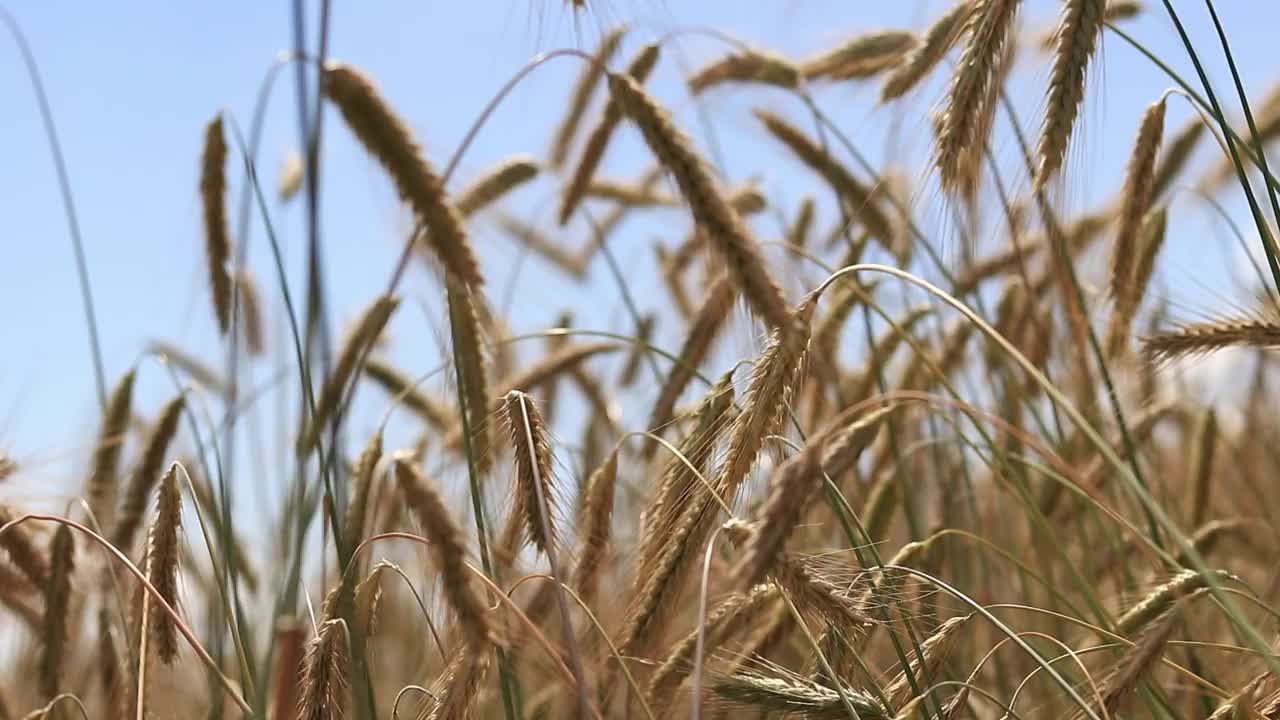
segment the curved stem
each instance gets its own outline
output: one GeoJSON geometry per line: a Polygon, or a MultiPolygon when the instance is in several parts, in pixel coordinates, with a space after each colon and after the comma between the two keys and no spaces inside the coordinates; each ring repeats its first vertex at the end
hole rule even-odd
{"type": "Polygon", "coordinates": [[[37,63],[23,32],[8,8],[0,6],[0,18],[10,30],[22,56],[32,88],[35,93],[43,127],[47,139],[57,175],[61,199],[71,238],[77,271],[81,298],[87,329],[98,397],[101,409],[105,412],[107,405],[107,395],[104,366],[90,281],[78,217],[71,189],[69,176],[52,114],[37,63]]]}

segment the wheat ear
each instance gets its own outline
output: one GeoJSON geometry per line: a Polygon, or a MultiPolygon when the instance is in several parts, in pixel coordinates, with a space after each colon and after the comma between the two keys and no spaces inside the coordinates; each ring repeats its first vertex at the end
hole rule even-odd
{"type": "Polygon", "coordinates": [[[109,400],[99,433],[94,453],[89,477],[86,484],[87,499],[95,521],[103,528],[111,528],[114,518],[116,501],[119,489],[119,462],[129,423],[136,371],[130,370],[116,385],[109,400]]]}
{"type": "Polygon", "coordinates": [[[40,634],[40,645],[37,684],[38,691],[43,699],[50,700],[58,694],[63,683],[63,669],[68,639],[69,612],[72,600],[71,574],[74,568],[74,544],[70,526],[59,524],[50,545],[50,568],[44,586],[44,611],[40,634]]]}
{"type": "Polygon", "coordinates": [[[429,484],[415,465],[397,459],[394,466],[399,486],[408,506],[414,513],[431,544],[431,552],[441,577],[441,585],[445,597],[458,619],[460,628],[472,649],[487,648],[491,636],[486,605],[475,589],[466,566],[466,547],[464,534],[455,522],[436,489],[429,484]]]}
{"type": "Polygon", "coordinates": [[[881,89],[881,101],[886,102],[902,96],[918,84],[946,55],[962,35],[974,6],[973,0],[960,0],[935,21],[925,32],[920,42],[887,77],[881,89]]]}
{"type": "Polygon", "coordinates": [[[376,342],[399,303],[399,299],[389,296],[382,296],[366,309],[354,331],[350,334],[340,350],[331,375],[321,390],[313,412],[300,434],[297,449],[298,457],[306,456],[316,445],[324,428],[339,410],[351,380],[357,371],[357,364],[363,354],[376,342]]]}
{"type": "Polygon", "coordinates": [[[162,410],[147,438],[142,456],[126,487],[120,513],[112,534],[112,543],[126,552],[133,541],[134,535],[141,524],[149,496],[161,477],[161,471],[168,448],[176,434],[181,414],[185,406],[185,396],[179,395],[171,400],[162,410]]]}
{"type": "Polygon", "coordinates": [[[1020,0],[975,0],[976,4],[966,26],[968,40],[955,71],[943,109],[937,120],[937,162],[944,190],[957,189],[965,172],[966,156],[972,155],[974,143],[985,143],[985,138],[978,136],[978,126],[990,103],[988,88],[995,80],[997,65],[1011,34],[1020,0]]]}
{"type": "MultiPolygon", "coordinates": [[[[161,596],[171,607],[178,608],[178,580],[179,564],[178,547],[181,528],[181,500],[177,482],[177,463],[172,464],[159,483],[156,518],[148,533],[147,563],[146,568],[148,578],[161,596]]],[[[178,653],[178,643],[177,630],[173,620],[165,613],[152,613],[150,619],[150,642],[162,664],[168,665],[173,663],[178,653]]]]}
{"type": "Polygon", "coordinates": [[[515,189],[535,178],[540,169],[536,161],[527,156],[519,155],[504,160],[486,172],[458,194],[457,209],[464,217],[468,217],[484,209],[515,189]]]}
{"type": "Polygon", "coordinates": [[[1241,346],[1265,348],[1280,347],[1280,321],[1265,317],[1247,318],[1226,318],[1215,321],[1185,325],[1173,331],[1143,338],[1144,351],[1155,360],[1170,360],[1185,356],[1201,354],[1232,346],[1241,346]]]}
{"type": "Polygon", "coordinates": [[[225,335],[230,325],[232,289],[228,266],[230,255],[230,235],[225,205],[227,145],[225,141],[222,116],[218,115],[207,125],[201,161],[200,193],[203,210],[205,231],[205,246],[213,307],[220,331],[225,335]]]}
{"type": "Polygon", "coordinates": [[[384,167],[403,199],[412,209],[425,230],[425,236],[450,276],[471,287],[479,287],[484,283],[481,271],[467,239],[461,214],[445,193],[440,179],[426,161],[408,129],[369,80],[355,69],[341,64],[328,64],[322,72],[322,88],[325,95],[336,105],[348,126],[367,151],[384,167]]]}
{"type": "Polygon", "coordinates": [[[1162,98],[1146,110],[1142,119],[1135,144],[1130,156],[1122,189],[1117,231],[1111,266],[1111,293],[1118,303],[1130,301],[1133,272],[1133,260],[1137,247],[1137,237],[1152,200],[1152,184],[1156,157],[1162,136],[1166,102],[1162,98]]]}
{"type": "Polygon", "coordinates": [[[686,81],[692,95],[697,95],[712,87],[727,83],[759,83],[785,88],[797,88],[801,78],[800,69],[784,57],[774,52],[750,49],[743,49],[728,55],[694,72],[686,81]]]}
{"type": "Polygon", "coordinates": [[[739,213],[733,208],[713,177],[703,158],[696,153],[688,136],[676,128],[669,116],[636,81],[626,75],[609,75],[609,84],[612,95],[623,112],[638,126],[650,149],[673,175],[695,220],[707,234],[713,246],[728,267],[729,273],[752,309],[773,329],[789,327],[790,314],[778,283],[769,273],[757,241],[751,236],[739,213]]]}
{"type": "Polygon", "coordinates": [[[626,31],[626,26],[620,26],[613,29],[603,38],[599,47],[589,63],[580,74],[572,92],[568,106],[568,110],[554,134],[553,140],[549,154],[549,163],[554,168],[560,168],[567,158],[575,135],[596,88],[604,76],[608,63],[616,52],[626,31]]]}
{"type": "Polygon", "coordinates": [[[348,629],[341,619],[330,619],[321,624],[317,636],[308,641],[301,670],[300,693],[297,716],[298,720],[344,720],[350,702],[348,629]]]}
{"type": "MultiPolygon", "coordinates": [[[[562,195],[558,215],[559,225],[565,225],[585,195],[586,190],[604,156],[613,133],[623,118],[623,111],[616,96],[611,95],[597,124],[589,134],[574,172],[562,195]]],[[[645,46],[632,61],[627,70],[628,75],[638,83],[643,83],[654,67],[659,57],[659,45],[652,43],[645,46]]]]}
{"type": "Polygon", "coordinates": [[[609,547],[615,495],[618,473],[618,453],[616,449],[588,478],[579,524],[580,549],[570,582],[576,588],[583,601],[589,605],[593,604],[597,593],[600,577],[609,547]]]}
{"type": "Polygon", "coordinates": [[[904,56],[913,51],[919,41],[913,32],[900,30],[880,30],[854,37],[842,45],[820,54],[802,64],[801,73],[806,80],[828,79],[833,80],[849,80],[869,77],[898,64],[904,56]]]}
{"type": "Polygon", "coordinates": [[[1044,123],[1037,149],[1038,166],[1036,184],[1041,187],[1058,173],[1065,156],[1084,94],[1085,75],[1103,28],[1106,0],[1066,0],[1058,30],[1044,123]]]}
{"type": "Polygon", "coordinates": [[[822,176],[833,189],[842,196],[851,210],[869,232],[887,246],[891,243],[893,235],[890,223],[873,198],[873,193],[830,155],[798,129],[776,114],[756,109],[755,114],[773,136],[785,145],[806,165],[822,176]]]}

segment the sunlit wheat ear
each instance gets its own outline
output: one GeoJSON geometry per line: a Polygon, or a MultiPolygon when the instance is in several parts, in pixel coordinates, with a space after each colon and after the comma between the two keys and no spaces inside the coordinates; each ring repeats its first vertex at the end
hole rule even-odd
{"type": "Polygon", "coordinates": [[[1038,166],[1035,184],[1042,186],[1057,174],[1065,156],[1084,94],[1085,76],[1103,27],[1106,0],[1066,0],[1057,34],[1053,65],[1049,82],[1049,91],[1044,123],[1037,149],[1038,166]]]}
{"type": "Polygon", "coordinates": [[[399,303],[399,299],[389,296],[381,296],[365,310],[359,322],[340,350],[332,372],[316,399],[314,411],[308,419],[299,437],[297,452],[299,458],[307,455],[316,445],[325,427],[339,410],[351,381],[358,369],[357,364],[361,357],[380,335],[399,303]]]}
{"type": "Polygon", "coordinates": [[[399,486],[408,507],[414,514],[431,544],[431,553],[441,577],[441,587],[445,598],[457,616],[459,628],[472,648],[482,649],[488,646],[491,636],[486,605],[474,588],[472,579],[466,565],[466,545],[465,536],[454,520],[439,494],[414,465],[398,460],[394,465],[399,486]]]}
{"type": "MultiPolygon", "coordinates": [[[[910,674],[922,685],[937,681],[935,677],[941,669],[951,650],[956,644],[961,629],[971,616],[966,615],[951,618],[944,622],[927,638],[920,645],[918,653],[911,653],[910,674]]],[[[904,670],[897,675],[883,691],[891,707],[900,707],[914,696],[908,673],[904,670]]]]}
{"type": "Polygon", "coordinates": [[[642,518],[640,538],[632,552],[638,567],[647,567],[650,563],[655,562],[682,519],[686,503],[703,492],[701,476],[705,477],[718,440],[730,426],[733,418],[734,392],[731,373],[725,373],[700,402],[695,412],[697,426],[678,444],[678,454],[673,454],[667,462],[642,518]]]}
{"type": "Polygon", "coordinates": [[[607,179],[595,179],[590,182],[585,191],[588,197],[613,201],[621,205],[634,208],[675,206],[680,204],[679,200],[638,184],[628,183],[607,179]]]}
{"type": "Polygon", "coordinates": [[[1189,324],[1172,331],[1143,338],[1143,349],[1147,355],[1158,361],[1166,361],[1188,356],[1204,354],[1223,348],[1235,346],[1266,348],[1280,347],[1280,321],[1270,317],[1242,317],[1238,318],[1225,318],[1210,322],[1189,324]]]}
{"type": "Polygon", "coordinates": [[[1120,201],[1121,206],[1111,266],[1111,293],[1114,298],[1127,297],[1131,291],[1133,272],[1133,260],[1137,247],[1137,238],[1143,219],[1150,208],[1156,157],[1162,136],[1166,101],[1162,98],[1145,111],[1139,129],[1136,142],[1130,155],[1120,201]]]}
{"type": "Polygon", "coordinates": [[[343,539],[349,550],[354,550],[365,538],[366,534],[365,530],[370,498],[375,480],[374,472],[378,463],[382,456],[383,446],[383,436],[380,429],[372,435],[357,460],[352,477],[352,485],[349,503],[344,517],[343,530],[343,539]]]}
{"type": "Polygon", "coordinates": [[[620,26],[611,30],[602,40],[590,63],[584,67],[575,85],[569,101],[568,110],[554,134],[549,156],[549,164],[554,168],[559,169],[567,158],[575,135],[596,88],[604,76],[608,63],[616,52],[626,31],[626,26],[620,26]]]}
{"type": "Polygon", "coordinates": [[[890,408],[883,408],[854,421],[845,414],[835,419],[836,426],[824,429],[802,450],[787,460],[773,473],[765,501],[760,510],[758,525],[744,549],[743,556],[734,572],[736,586],[742,588],[750,587],[760,582],[775,564],[788,539],[809,508],[811,499],[821,487],[824,475],[838,476],[855,463],[859,455],[873,440],[890,408]]]}
{"type": "Polygon", "coordinates": [[[1210,492],[1212,488],[1213,467],[1218,441],[1218,426],[1216,413],[1211,409],[1207,409],[1197,419],[1191,445],[1194,449],[1191,465],[1191,519],[1193,527],[1199,527],[1207,518],[1211,499],[1210,492]]]}
{"type": "Polygon", "coordinates": [[[618,473],[618,451],[616,450],[589,476],[585,493],[585,501],[581,511],[578,531],[580,546],[578,557],[570,582],[577,590],[583,601],[589,605],[594,603],[606,558],[609,551],[615,492],[618,473]]]}
{"type": "Polygon", "coordinates": [[[179,395],[165,405],[147,437],[142,455],[126,486],[118,520],[111,535],[112,543],[127,552],[141,523],[152,491],[161,478],[161,473],[166,454],[177,431],[182,412],[185,407],[185,395],[179,395]]]}
{"type": "Polygon", "coordinates": [[[729,676],[717,676],[711,680],[709,688],[724,706],[771,715],[816,718],[842,718],[849,717],[845,702],[851,703],[858,717],[864,720],[890,720],[891,716],[871,695],[851,687],[842,685],[839,691],[823,683],[796,677],[776,677],[753,672],[744,672],[729,676]]]}
{"type": "Polygon", "coordinates": [[[916,47],[919,41],[912,32],[898,30],[883,30],[856,36],[841,46],[825,52],[803,63],[801,70],[803,77],[808,80],[826,79],[835,80],[846,80],[870,77],[897,64],[916,47]]]}
{"type": "MultiPolygon", "coordinates": [[[[1104,21],[1114,23],[1134,19],[1143,11],[1143,4],[1137,0],[1107,0],[1106,7],[1103,17],[1104,21]]],[[[1055,28],[1039,37],[1039,43],[1040,49],[1047,52],[1054,52],[1058,39],[1058,32],[1055,28]]]]}
{"type": "Polygon", "coordinates": [[[756,83],[788,88],[796,88],[800,81],[800,69],[786,58],[776,53],[761,50],[743,49],[728,55],[696,71],[688,78],[687,83],[691,94],[697,95],[710,88],[727,83],[756,83]]]}
{"type": "Polygon", "coordinates": [[[529,156],[519,155],[504,160],[488,170],[457,195],[457,209],[464,217],[468,217],[491,205],[507,194],[536,177],[540,169],[536,161],[529,156]]]}
{"type": "Polygon", "coordinates": [[[796,309],[787,328],[776,330],[753,368],[742,410],[732,430],[727,453],[713,482],[716,491],[725,499],[733,498],[762,447],[766,435],[776,432],[780,426],[786,405],[795,394],[797,381],[803,376],[802,369],[808,347],[812,320],[817,298],[810,294],[796,309]]]}
{"type": "Polygon", "coordinates": [[[779,428],[787,402],[797,382],[807,347],[816,298],[811,294],[790,317],[790,328],[776,330],[761,356],[755,363],[742,410],[733,425],[726,454],[710,481],[713,498],[701,483],[691,486],[690,496],[675,512],[679,519],[671,524],[671,532],[665,535],[666,541],[638,570],[623,625],[621,646],[623,654],[645,654],[653,629],[658,626],[687,582],[691,558],[700,553],[715,526],[721,502],[731,502],[754,464],[767,436],[779,428]]]}
{"type": "MultiPolygon", "coordinates": [[[[36,546],[36,539],[30,531],[30,523],[12,527],[0,536],[0,549],[4,550],[10,562],[35,586],[44,588],[49,571],[49,564],[44,553],[36,546]]],[[[23,513],[0,503],[0,526],[4,526],[20,517],[23,513]]]]}
{"type": "MultiPolygon", "coordinates": [[[[1156,587],[1147,595],[1121,615],[1116,622],[1116,633],[1128,636],[1138,632],[1162,615],[1178,601],[1207,587],[1208,577],[1194,570],[1184,570],[1177,573],[1166,582],[1156,587]]],[[[1208,574],[1217,582],[1235,580],[1234,576],[1224,570],[1211,570],[1208,574]]]]}
{"type": "Polygon", "coordinates": [[[420,418],[432,429],[442,431],[452,428],[457,421],[456,411],[447,404],[445,400],[432,395],[415,385],[415,380],[383,359],[369,356],[366,360],[363,370],[364,376],[382,388],[396,404],[420,418]]]}
{"type": "Polygon", "coordinates": [[[240,309],[240,323],[244,337],[246,350],[253,356],[261,355],[265,346],[265,333],[261,299],[257,284],[251,272],[246,269],[237,273],[234,280],[240,309]]]}
{"type": "Polygon", "coordinates": [[[46,701],[56,696],[62,687],[65,679],[63,673],[69,629],[69,611],[72,599],[71,575],[74,568],[74,544],[70,526],[59,524],[50,545],[50,568],[43,587],[44,611],[41,629],[37,684],[40,695],[46,701]]]}
{"type": "Polygon", "coordinates": [[[511,391],[504,398],[504,410],[507,427],[515,457],[516,475],[516,507],[521,516],[525,532],[539,551],[545,553],[556,545],[556,536],[552,522],[555,512],[550,446],[546,436],[547,432],[542,416],[532,398],[520,391],[511,391]]]}
{"type": "Polygon", "coordinates": [[[214,311],[220,331],[225,335],[230,325],[232,290],[228,267],[231,242],[225,205],[227,145],[225,141],[222,116],[218,115],[206,127],[201,164],[200,192],[204,218],[207,267],[214,311]]]}
{"type": "MultiPolygon", "coordinates": [[[[616,96],[611,94],[603,110],[600,120],[588,135],[574,172],[562,194],[558,215],[559,225],[565,225],[581,201],[603,158],[614,132],[623,119],[623,111],[616,96]]],[[[655,42],[645,46],[630,63],[626,72],[636,83],[643,83],[652,71],[659,57],[659,47],[655,42]]]]}
{"type": "MultiPolygon", "coordinates": [[[[658,433],[671,421],[676,403],[706,358],[719,333],[729,319],[735,298],[735,289],[727,276],[722,276],[711,284],[697,313],[691,322],[683,344],[679,352],[679,360],[666,375],[649,416],[647,426],[658,433]]],[[[650,443],[646,454],[651,457],[657,443],[650,443]]]]}
{"type": "MultiPolygon", "coordinates": [[[[1177,613],[1172,608],[1154,619],[1144,628],[1135,642],[1101,683],[1101,699],[1096,711],[1104,717],[1115,717],[1122,703],[1137,687],[1142,678],[1160,661],[1177,624],[1177,613]]],[[[1079,720],[1089,716],[1082,710],[1072,716],[1072,720],[1079,720]]]]}
{"type": "Polygon", "coordinates": [[[492,435],[487,418],[490,407],[490,396],[486,337],[481,321],[484,306],[482,297],[460,283],[447,282],[447,292],[450,324],[457,365],[458,391],[465,407],[471,454],[477,475],[484,477],[492,466],[493,456],[491,451],[492,435]]]}
{"type": "MultiPolygon", "coordinates": [[[[761,620],[764,614],[780,597],[777,585],[767,584],[757,586],[744,593],[734,593],[719,601],[708,613],[702,627],[704,657],[712,655],[720,646],[761,620]]],[[[676,644],[654,673],[648,688],[650,702],[661,717],[667,711],[675,700],[676,693],[692,669],[692,663],[697,648],[700,630],[695,628],[676,644]]]]}
{"type": "Polygon", "coordinates": [[[977,135],[979,120],[988,110],[987,105],[993,103],[988,89],[994,81],[998,62],[1011,35],[1020,0],[975,0],[973,12],[966,24],[968,40],[957,65],[945,102],[937,121],[937,142],[936,159],[944,191],[958,189],[965,172],[966,156],[971,154],[975,143],[985,143],[985,138],[977,135]]]}
{"type": "Polygon", "coordinates": [[[95,521],[105,529],[113,525],[116,502],[119,490],[119,464],[130,418],[136,371],[130,370],[116,385],[110,397],[98,435],[89,476],[86,485],[86,496],[95,521]]]}
{"type": "Polygon", "coordinates": [[[316,636],[307,642],[305,658],[302,665],[300,687],[297,720],[344,720],[350,701],[349,678],[350,664],[346,625],[340,618],[324,621],[316,636]]]}
{"type": "Polygon", "coordinates": [[[697,154],[690,138],[675,126],[667,112],[630,77],[611,74],[609,80],[611,94],[623,111],[638,127],[651,151],[672,174],[696,222],[706,234],[712,246],[727,267],[730,276],[750,305],[751,309],[773,329],[786,328],[790,325],[790,313],[779,285],[769,272],[758,243],[750,234],[739,213],[732,206],[702,157],[697,154]]]}
{"type": "Polygon", "coordinates": [[[1159,207],[1147,213],[1142,222],[1136,249],[1137,259],[1134,265],[1128,291],[1124,296],[1118,298],[1109,323],[1107,335],[1107,352],[1112,356],[1117,356],[1123,351],[1128,340],[1132,323],[1152,276],[1156,259],[1163,246],[1167,225],[1167,208],[1159,207]]]}
{"type": "Polygon", "coordinates": [[[1171,137],[1157,164],[1152,182],[1151,195],[1153,200],[1162,196],[1169,188],[1187,164],[1205,130],[1205,125],[1198,114],[1193,114],[1184,126],[1171,137]]]}
{"type": "Polygon", "coordinates": [[[345,65],[330,63],[323,69],[322,91],[337,107],[349,128],[366,150],[387,172],[402,198],[412,209],[418,220],[425,228],[425,236],[448,275],[469,286],[477,288],[483,284],[483,277],[464,230],[462,216],[445,193],[440,179],[427,162],[408,129],[369,80],[355,69],[345,65]]]}
{"type": "Polygon", "coordinates": [[[492,654],[466,644],[458,650],[445,669],[436,687],[437,700],[426,713],[420,713],[418,717],[428,720],[468,720],[473,717],[473,706],[479,694],[490,667],[492,654]]]}
{"type": "Polygon", "coordinates": [[[886,78],[881,91],[881,102],[887,102],[903,95],[917,85],[932,69],[938,65],[962,35],[974,7],[974,0],[961,0],[935,21],[925,32],[920,43],[913,48],[886,78]]]}
{"type": "MultiPolygon", "coordinates": [[[[179,538],[181,527],[181,501],[177,480],[178,464],[174,463],[165,474],[159,485],[156,520],[149,531],[146,570],[149,579],[164,600],[174,608],[178,607],[179,538]]],[[[177,628],[167,613],[157,611],[149,614],[151,645],[161,663],[168,665],[176,659],[178,651],[177,628]]]]}
{"type": "MultiPolygon", "coordinates": [[[[865,628],[871,625],[871,618],[862,611],[860,600],[849,596],[846,586],[811,570],[802,557],[783,552],[776,555],[766,574],[770,582],[777,585],[790,599],[800,613],[818,623],[836,626],[849,635],[862,635],[865,628]]],[[[752,524],[732,518],[720,527],[728,541],[739,547],[745,546],[750,550],[763,523],[752,524]]]]}
{"type": "Polygon", "coordinates": [[[377,636],[380,628],[379,623],[379,614],[383,593],[381,582],[383,573],[396,568],[394,564],[384,559],[378,562],[370,571],[366,578],[357,584],[354,599],[355,619],[361,637],[369,638],[377,636]]]}
{"type": "Polygon", "coordinates": [[[889,221],[877,204],[870,189],[854,177],[848,170],[802,132],[778,115],[759,109],[754,113],[773,136],[785,145],[806,165],[823,177],[829,185],[839,193],[855,216],[860,220],[869,232],[888,247],[893,237],[889,221]]]}
{"type": "Polygon", "coordinates": [[[976,105],[977,116],[971,120],[973,143],[960,149],[954,188],[972,213],[977,205],[982,166],[994,125],[1001,94],[1014,65],[1019,48],[1016,37],[1011,37],[1003,45],[997,57],[991,80],[987,83],[983,96],[976,105]]]}

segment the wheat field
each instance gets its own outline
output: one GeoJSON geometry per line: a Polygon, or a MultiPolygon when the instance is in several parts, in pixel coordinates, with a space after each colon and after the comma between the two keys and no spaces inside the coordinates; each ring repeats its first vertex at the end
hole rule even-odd
{"type": "MultiPolygon", "coordinates": [[[[82,443],[84,476],[63,478],[75,500],[57,508],[29,507],[10,489],[35,473],[18,447],[0,453],[0,621],[12,651],[0,655],[0,718],[481,718],[1220,719],[1280,717],[1280,534],[1274,416],[1274,349],[1280,346],[1280,188],[1265,151],[1280,134],[1280,88],[1246,88],[1237,70],[1267,59],[1232,56],[1230,44],[1193,46],[1172,2],[1048,0],[1052,27],[1026,21],[1022,0],[956,0],[912,28],[850,28],[843,42],[795,56],[712,32],[718,54],[682,72],[681,97],[656,92],[650,76],[673,69],[675,35],[598,21],[584,49],[553,49],[512,72],[494,104],[549,61],[573,63],[578,80],[540,108],[557,116],[550,137],[477,171],[460,162],[467,149],[428,142],[358,60],[299,52],[276,63],[314,73],[302,129],[348,139],[410,220],[382,286],[330,328],[343,269],[322,266],[318,215],[320,159],[317,142],[291,155],[268,187],[255,139],[212,97],[191,182],[201,238],[199,303],[219,352],[158,339],[139,350],[146,359],[112,376],[102,363],[98,338],[112,330],[83,285],[99,412],[82,443]],[[1108,45],[1146,49],[1128,27],[1154,16],[1177,31],[1194,74],[1179,74],[1153,53],[1164,84],[1141,88],[1142,112],[1105,118],[1132,141],[1102,203],[1082,210],[1072,195],[1108,45]],[[1257,270],[1228,300],[1189,321],[1175,312],[1182,288],[1157,285],[1163,249],[1192,207],[1216,206],[1257,270]],[[856,90],[928,137],[920,168],[870,160],[827,108],[831,90],[856,90]],[[689,103],[720,107],[789,180],[728,176],[689,103]],[[487,272],[494,256],[537,262],[545,294],[571,298],[535,332],[513,332],[511,285],[487,272]],[[439,363],[394,352],[422,307],[439,308],[439,363]],[[304,283],[289,274],[273,216],[288,206],[306,216],[304,283]],[[1228,353],[1245,369],[1211,387],[1186,381],[1183,368],[1228,353]],[[646,263],[619,262],[621,227],[645,219],[664,232],[642,241],[646,263]],[[166,403],[145,408],[134,386],[156,373],[172,382],[166,403]],[[600,296],[621,297],[622,321],[608,328],[589,324],[600,296]],[[1210,82],[1200,58],[1223,56],[1233,82],[1210,82]],[[1010,79],[1031,66],[1043,80],[1033,95],[1010,79]],[[627,142],[644,163],[620,169],[616,149],[627,142]],[[274,367],[270,410],[254,383],[274,367]]],[[[586,0],[564,4],[570,17],[603,19],[586,0]]]]}

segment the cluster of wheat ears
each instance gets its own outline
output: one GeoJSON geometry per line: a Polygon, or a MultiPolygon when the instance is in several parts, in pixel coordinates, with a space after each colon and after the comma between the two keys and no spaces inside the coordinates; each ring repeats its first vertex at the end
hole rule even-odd
{"type": "MultiPolygon", "coordinates": [[[[1027,141],[1004,94],[1020,37],[1017,0],[961,0],[922,31],[869,32],[803,61],[741,44],[687,78],[694,96],[763,85],[804,98],[819,83],[877,83],[885,106],[920,90],[931,73],[952,73],[932,115],[934,172],[965,247],[981,213],[996,212],[996,249],[946,264],[884,171],[840,159],[857,151],[812,101],[812,128],[757,109],[759,135],[814,182],[780,242],[765,243],[749,219],[774,203],[754,185],[728,185],[646,84],[663,51],[653,42],[619,63],[625,29],[611,30],[588,57],[545,161],[516,155],[455,193],[419,146],[372,80],[347,63],[323,62],[318,92],[389,179],[417,223],[388,291],[372,301],[326,363],[314,362],[316,296],[297,302],[281,287],[290,341],[276,351],[295,369],[299,413],[288,494],[275,529],[237,526],[230,474],[242,369],[265,352],[266,297],[254,285],[227,213],[228,175],[245,148],[221,113],[206,126],[199,182],[212,310],[228,351],[225,373],[172,346],[157,346],[185,387],[148,422],[135,420],[133,370],[102,393],[102,417],[87,479],[65,517],[0,504],[0,622],[21,642],[0,679],[0,717],[539,718],[799,717],[804,718],[1280,718],[1280,659],[1275,649],[1280,496],[1265,478],[1278,467],[1267,395],[1267,348],[1280,345],[1274,290],[1255,291],[1257,310],[1173,329],[1148,289],[1165,235],[1171,192],[1205,134],[1225,151],[1200,188],[1243,190],[1274,281],[1280,278],[1271,230],[1280,206],[1262,147],[1280,133],[1280,94],[1252,110],[1237,80],[1244,117],[1228,117],[1201,70],[1199,87],[1167,72],[1198,114],[1166,139],[1168,92],[1152,91],[1116,196],[1092,213],[1064,218],[1054,197],[1103,35],[1139,45],[1121,26],[1142,8],[1120,0],[1064,0],[1057,30],[1037,40],[1052,58],[1038,141],[1027,141]],[[657,294],[630,306],[632,332],[613,334],[560,327],[518,344],[494,304],[468,234],[482,212],[572,284],[603,268],[615,230],[629,216],[660,212],[684,214],[684,241],[658,252],[657,294]],[[407,261],[425,264],[448,309],[444,390],[428,389],[426,368],[397,368],[381,350],[407,261]],[[1223,422],[1202,396],[1169,381],[1169,363],[1230,345],[1256,349],[1252,398],[1223,422]],[[570,245],[495,205],[537,176],[556,174],[559,225],[597,209],[586,244],[570,245]],[[634,183],[598,177],[612,136],[637,130],[655,163],[634,183]],[[1019,190],[1000,181],[989,151],[996,126],[1010,126],[1029,181],[1019,190]],[[715,368],[713,351],[731,323],[746,321],[762,336],[758,355],[715,368]],[[354,394],[375,389],[392,409],[367,439],[345,426],[354,394]],[[792,299],[781,276],[797,266],[826,278],[792,299]],[[406,424],[423,442],[401,449],[383,447],[386,423],[406,424]],[[657,346],[657,323],[678,325],[679,347],[657,346]],[[823,233],[817,197],[831,197],[838,217],[823,233]],[[643,425],[624,427],[619,404],[647,413],[643,425]],[[217,425],[191,391],[228,408],[217,425]],[[1108,258],[1103,278],[1085,270],[1097,252],[1108,258]],[[516,345],[544,354],[516,358],[516,345]]],[[[271,223],[250,162],[244,195],[271,223]]],[[[309,185],[301,162],[285,178],[286,197],[309,185]]],[[[0,474],[21,475],[21,463],[0,458],[0,474]]]]}

